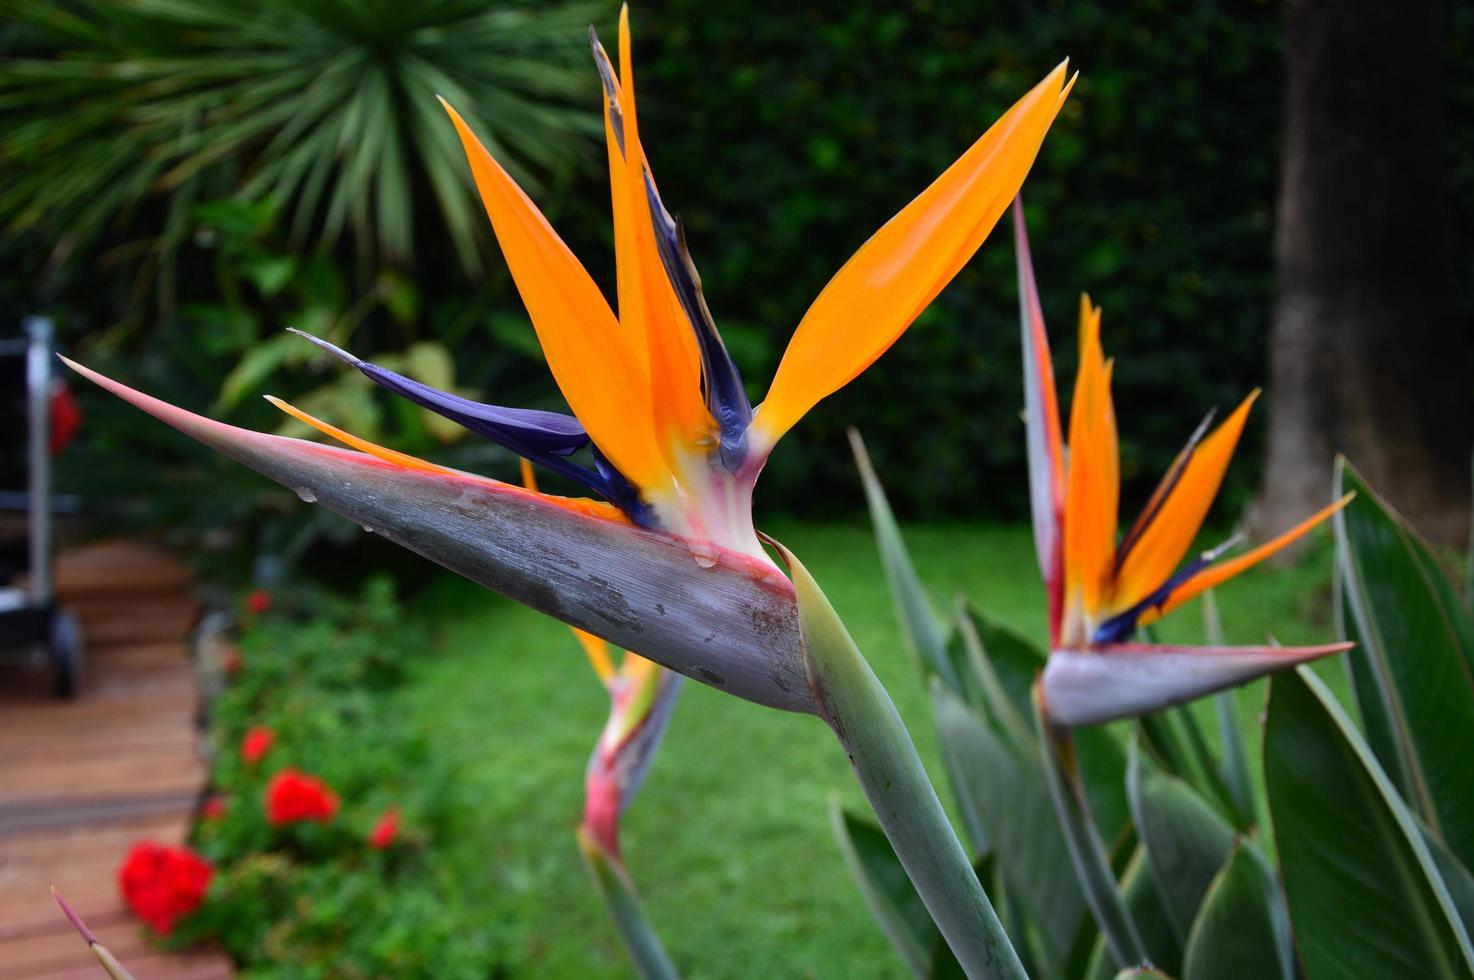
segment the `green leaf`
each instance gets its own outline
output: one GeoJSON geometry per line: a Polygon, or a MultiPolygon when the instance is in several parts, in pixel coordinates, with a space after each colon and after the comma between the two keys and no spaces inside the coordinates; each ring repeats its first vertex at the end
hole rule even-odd
{"type": "Polygon", "coordinates": [[[1055,725],[1048,720],[1041,702],[1042,695],[1036,684],[1036,726],[1039,732],[1041,758],[1052,804],[1065,839],[1078,884],[1117,966],[1124,967],[1146,962],[1147,951],[1129,908],[1118,887],[1097,828],[1093,821],[1070,730],[1055,725]]]}
{"type": "Polygon", "coordinates": [[[1467,978],[1474,974],[1474,949],[1414,820],[1360,734],[1319,679],[1305,667],[1273,678],[1265,732],[1265,776],[1288,907],[1304,968],[1310,980],[1398,978],[1467,978]]]}
{"type": "MultiPolygon", "coordinates": [[[[1257,821],[1253,783],[1248,758],[1248,751],[1239,717],[1235,690],[1229,689],[1214,695],[1214,702],[1221,756],[1217,768],[1228,799],[1237,818],[1236,825],[1242,831],[1248,831],[1257,821]]],[[[1220,647],[1226,644],[1214,590],[1209,589],[1202,596],[1205,641],[1208,646],[1220,647]]]]}
{"type": "Polygon", "coordinates": [[[956,612],[957,636],[963,647],[969,686],[976,689],[981,703],[993,728],[1008,739],[1016,750],[1033,752],[1037,737],[1033,729],[1032,684],[1045,662],[1045,654],[1018,635],[994,623],[977,610],[965,599],[959,599],[956,612]]]}
{"type": "Polygon", "coordinates": [[[848,434],[861,477],[881,560],[896,612],[908,650],[926,677],[940,676],[958,695],[967,696],[958,673],[948,653],[946,631],[923,589],[882,486],[872,466],[862,439],[857,431],[851,429],[848,434]]]}
{"type": "Polygon", "coordinates": [[[1256,845],[1241,837],[1236,841],[1225,866],[1213,877],[1187,940],[1183,969],[1184,980],[1240,980],[1247,977],[1294,980],[1294,957],[1288,922],[1272,869],[1256,845]]]}
{"type": "Polygon", "coordinates": [[[964,702],[935,678],[930,689],[939,743],[945,762],[957,775],[956,789],[961,810],[984,827],[1011,894],[1017,897],[1042,940],[1045,974],[1059,975],[1086,910],[1074,876],[1067,847],[1056,821],[1037,752],[1021,754],[987,726],[964,702]]]}
{"type": "Polygon", "coordinates": [[[678,980],[678,974],[649,922],[634,886],[621,862],[602,848],[594,839],[580,828],[577,832],[577,840],[587,868],[614,922],[624,944],[641,977],[645,980],[678,980]]]}
{"type": "Polygon", "coordinates": [[[1373,749],[1393,773],[1409,804],[1465,864],[1474,863],[1474,778],[1470,777],[1469,747],[1474,745],[1474,626],[1456,591],[1425,545],[1387,504],[1378,497],[1343,459],[1337,465],[1337,492],[1355,490],[1359,496],[1335,517],[1338,555],[1346,600],[1359,646],[1350,653],[1356,696],[1373,749]]]}
{"type": "Polygon", "coordinates": [[[831,825],[849,869],[868,905],[897,951],[915,976],[922,978],[947,974],[947,969],[960,970],[890,844],[878,826],[845,810],[835,795],[829,801],[831,825]]]}
{"type": "Polygon", "coordinates": [[[787,565],[793,580],[808,683],[818,703],[819,714],[833,729],[879,822],[918,893],[961,964],[970,976],[1024,978],[1025,971],[945,814],[910,737],[893,704],[826,597],[802,564],[782,545],[767,538],[787,565]]]}
{"type": "MultiPolygon", "coordinates": [[[[1133,920],[1139,928],[1143,941],[1153,963],[1170,973],[1175,970],[1181,958],[1181,950],[1151,880],[1150,861],[1144,848],[1136,847],[1121,875],[1119,887],[1133,920]]],[[[1097,941],[1083,976],[1091,980],[1109,980],[1113,975],[1114,967],[1104,940],[1101,936],[1097,941]]]]}
{"type": "Polygon", "coordinates": [[[1151,860],[1152,878],[1178,939],[1185,941],[1206,891],[1232,849],[1235,832],[1186,782],[1158,771],[1133,742],[1127,776],[1128,794],[1139,837],[1151,860]]]}
{"type": "Polygon", "coordinates": [[[1446,887],[1467,935],[1474,941],[1474,876],[1452,853],[1443,843],[1429,833],[1425,826],[1420,825],[1419,829],[1428,847],[1436,868],[1446,887]]]}

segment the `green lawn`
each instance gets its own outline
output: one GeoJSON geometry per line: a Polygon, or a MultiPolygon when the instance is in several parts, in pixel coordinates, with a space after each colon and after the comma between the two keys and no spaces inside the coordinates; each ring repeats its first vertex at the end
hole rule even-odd
{"type": "MultiPolygon", "coordinates": [[[[690,682],[686,686],[660,756],[641,795],[626,816],[625,855],[653,919],[679,967],[690,977],[900,977],[904,971],[853,888],[829,831],[825,804],[831,793],[858,807],[865,806],[833,737],[817,719],[770,711],[690,682]]],[[[508,966],[515,976],[599,978],[629,976],[617,939],[584,872],[571,832],[580,809],[583,767],[606,712],[604,695],[567,630],[555,622],[447,575],[414,604],[414,614],[436,624],[435,642],[404,694],[403,708],[459,771],[455,832],[436,849],[464,901],[507,929],[508,966]]],[[[940,777],[925,695],[901,645],[869,529],[857,526],[771,528],[800,556],[820,581],[899,707],[931,772],[940,777]]],[[[1026,527],[952,525],[906,529],[918,569],[939,602],[962,590],[990,615],[1036,639],[1042,633],[1043,601],[1026,527]]],[[[1330,638],[1329,549],[1323,540],[1309,559],[1293,569],[1261,569],[1223,587],[1219,599],[1229,641],[1308,642],[1330,638]]],[[[1199,641],[1200,612],[1194,603],[1163,624],[1164,639],[1199,641]]],[[[1252,731],[1264,694],[1257,684],[1240,695],[1246,724],[1252,731]]]]}

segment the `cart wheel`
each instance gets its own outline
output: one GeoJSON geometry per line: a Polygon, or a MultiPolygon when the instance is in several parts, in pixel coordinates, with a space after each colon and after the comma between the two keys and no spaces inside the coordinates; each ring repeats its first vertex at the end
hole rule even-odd
{"type": "Polygon", "coordinates": [[[68,611],[59,610],[54,614],[49,642],[49,656],[54,669],[53,692],[58,698],[69,699],[76,696],[81,686],[83,670],[83,647],[80,623],[76,615],[68,611]]]}

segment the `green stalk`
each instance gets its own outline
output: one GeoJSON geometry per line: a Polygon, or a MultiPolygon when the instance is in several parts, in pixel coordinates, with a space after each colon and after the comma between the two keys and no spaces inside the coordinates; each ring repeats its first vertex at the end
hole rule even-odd
{"type": "Polygon", "coordinates": [[[1071,730],[1050,721],[1040,685],[1036,681],[1034,695],[1044,767],[1052,800],[1082,892],[1117,966],[1124,969],[1150,961],[1143,942],[1120,892],[1098,829],[1094,821],[1076,761],[1071,730]]]}
{"type": "Polygon", "coordinates": [[[679,976],[645,914],[634,884],[619,859],[605,850],[580,826],[576,832],[579,845],[591,877],[604,901],[636,970],[644,980],[679,980],[679,976]]]}
{"type": "Polygon", "coordinates": [[[859,782],[899,860],[961,966],[969,977],[1021,980],[1026,973],[945,814],[908,733],[894,705],[821,590],[800,563],[782,546],[772,542],[789,566],[795,586],[808,676],[821,714],[843,745],[859,782]]]}

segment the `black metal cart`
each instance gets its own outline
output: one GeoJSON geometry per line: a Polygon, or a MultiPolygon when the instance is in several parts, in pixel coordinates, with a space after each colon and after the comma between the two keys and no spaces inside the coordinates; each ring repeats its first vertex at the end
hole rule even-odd
{"type": "Polygon", "coordinates": [[[80,688],[84,663],[81,629],[76,615],[56,605],[53,588],[53,497],[51,489],[51,413],[54,357],[51,322],[43,317],[27,318],[21,337],[0,337],[0,469],[0,510],[24,514],[23,532],[0,536],[0,657],[51,664],[54,693],[60,697],[73,697],[80,688]]]}

